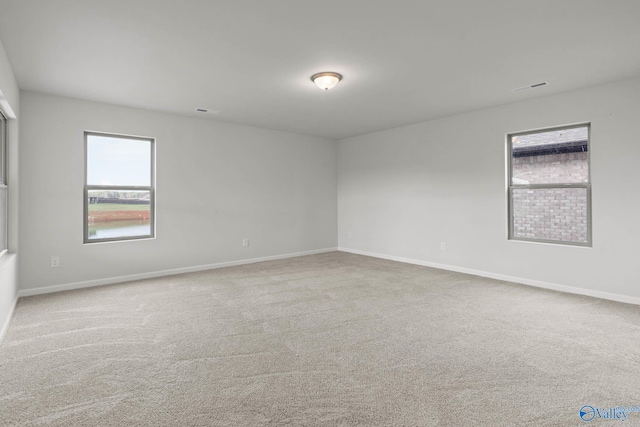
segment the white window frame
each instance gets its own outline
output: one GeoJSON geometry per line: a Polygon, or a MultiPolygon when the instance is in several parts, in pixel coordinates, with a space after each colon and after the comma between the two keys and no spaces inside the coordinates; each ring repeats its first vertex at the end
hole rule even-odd
{"type": "Polygon", "coordinates": [[[84,183],[83,236],[84,244],[138,240],[155,238],[155,138],[151,137],[132,136],[128,135],[89,131],[84,131],[84,183]],[[150,143],[150,186],[145,186],[102,185],[88,185],[88,140],[89,136],[99,136],[104,137],[146,141],[150,143]],[[89,239],[88,209],[89,205],[89,190],[113,190],[136,191],[149,191],[150,195],[150,234],[137,236],[127,236],[111,238],[95,239],[89,239]]]}
{"type": "Polygon", "coordinates": [[[508,240],[545,243],[574,246],[592,247],[592,208],[591,185],[591,164],[590,160],[592,148],[591,145],[591,123],[579,123],[581,124],[566,125],[512,133],[507,134],[507,188],[508,210],[508,240]],[[587,127],[587,157],[588,179],[587,183],[561,183],[539,184],[513,184],[512,173],[512,166],[513,155],[512,138],[518,136],[571,129],[587,127]],[[518,237],[514,237],[513,204],[513,190],[520,189],[562,189],[565,188],[583,188],[586,190],[587,202],[587,242],[566,241],[551,239],[542,239],[518,237]]]}
{"type": "Polygon", "coordinates": [[[8,222],[9,200],[9,191],[7,177],[8,162],[7,155],[8,149],[7,134],[8,121],[5,115],[0,110],[0,187],[5,193],[6,200],[5,201],[5,208],[3,212],[0,212],[0,215],[4,216],[4,242],[0,242],[0,257],[8,252],[8,222]]]}

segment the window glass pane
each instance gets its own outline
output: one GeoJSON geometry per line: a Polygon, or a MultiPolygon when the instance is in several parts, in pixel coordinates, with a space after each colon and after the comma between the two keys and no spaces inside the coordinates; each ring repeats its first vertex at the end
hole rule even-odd
{"type": "Polygon", "coordinates": [[[0,186],[0,253],[7,248],[7,189],[0,186]]]}
{"type": "Polygon", "coordinates": [[[513,238],[523,238],[553,240],[567,242],[587,243],[588,239],[587,230],[587,188],[522,189],[514,188],[512,192],[513,238]]]}
{"type": "Polygon", "coordinates": [[[512,146],[512,185],[533,184],[564,183],[585,183],[589,181],[588,164],[588,127],[573,128],[522,135],[516,135],[511,138],[512,146]]]}
{"type": "Polygon", "coordinates": [[[6,167],[7,163],[6,154],[6,143],[7,145],[6,136],[6,120],[0,111],[0,184],[7,184],[6,173],[6,167]]]}
{"type": "Polygon", "coordinates": [[[87,185],[96,185],[135,186],[151,186],[151,142],[147,140],[128,139],[94,135],[87,135],[87,185]]]}
{"type": "Polygon", "coordinates": [[[150,191],[88,190],[88,240],[147,236],[151,236],[151,228],[150,191]]]}

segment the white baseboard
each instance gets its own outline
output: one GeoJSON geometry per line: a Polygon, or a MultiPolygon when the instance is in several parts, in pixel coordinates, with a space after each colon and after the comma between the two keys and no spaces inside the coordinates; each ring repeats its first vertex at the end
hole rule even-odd
{"type": "Polygon", "coordinates": [[[315,250],[271,256],[218,263],[150,272],[144,273],[78,282],[50,286],[28,289],[19,290],[18,297],[23,297],[57,292],[112,284],[144,279],[201,271],[226,267],[242,265],[296,257],[337,251],[339,249],[335,247],[315,250]]]}
{"type": "Polygon", "coordinates": [[[341,247],[338,247],[339,251],[395,261],[445,270],[457,272],[521,284],[541,288],[568,293],[581,295],[631,304],[640,305],[640,298],[636,297],[599,291],[575,287],[511,276],[444,264],[437,263],[382,254],[341,247]]]}
{"type": "Polygon", "coordinates": [[[0,330],[0,344],[2,344],[2,342],[8,329],[10,323],[13,316],[13,314],[17,305],[18,299],[20,297],[16,297],[10,310],[5,319],[1,329],[0,330]]]}

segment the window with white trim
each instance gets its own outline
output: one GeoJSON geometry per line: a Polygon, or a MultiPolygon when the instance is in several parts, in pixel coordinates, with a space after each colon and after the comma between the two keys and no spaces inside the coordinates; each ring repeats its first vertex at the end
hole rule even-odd
{"type": "Polygon", "coordinates": [[[8,247],[8,196],[7,173],[7,121],[5,116],[0,111],[0,255],[6,252],[8,247]]]}
{"type": "Polygon", "coordinates": [[[507,138],[509,163],[508,171],[509,227],[509,239],[586,246],[591,246],[591,191],[589,150],[590,138],[590,124],[584,124],[509,134],[507,138]]]}
{"type": "Polygon", "coordinates": [[[155,199],[154,166],[155,142],[154,138],[136,137],[93,132],[85,132],[85,174],[84,197],[84,243],[88,243],[153,238],[155,234],[155,199]]]}

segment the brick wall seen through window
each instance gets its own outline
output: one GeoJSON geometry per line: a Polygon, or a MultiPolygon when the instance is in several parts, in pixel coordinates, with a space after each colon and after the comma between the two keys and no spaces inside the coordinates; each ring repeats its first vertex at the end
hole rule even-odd
{"type": "Polygon", "coordinates": [[[588,146],[589,140],[589,126],[584,126],[542,131],[509,136],[511,160],[510,165],[510,238],[514,239],[531,240],[588,245],[590,241],[589,205],[590,201],[589,162],[588,146]]]}

